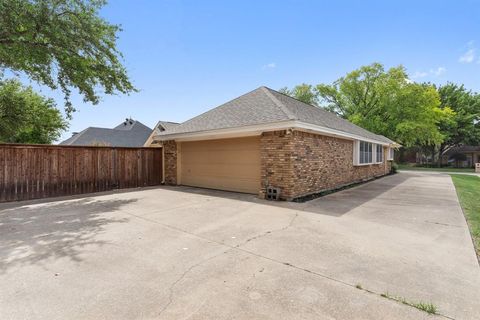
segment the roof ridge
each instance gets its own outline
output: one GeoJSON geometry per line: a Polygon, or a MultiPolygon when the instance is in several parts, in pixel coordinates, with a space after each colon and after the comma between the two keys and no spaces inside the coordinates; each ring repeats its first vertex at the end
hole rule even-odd
{"type": "Polygon", "coordinates": [[[152,130],[151,128],[141,122],[137,120],[134,120],[134,122],[129,130],[133,129],[133,127],[137,127],[138,129],[138,127],[143,128],[141,127],[148,129],[148,130],[152,130]]]}
{"type": "Polygon", "coordinates": [[[208,113],[213,112],[211,111],[217,110],[234,101],[237,100],[241,99],[241,98],[250,94],[264,87],[260,87],[243,94],[237,97],[231,99],[211,109],[205,111],[198,115],[183,122],[177,124],[180,126],[188,125],[193,120],[203,116],[208,113]]]}
{"type": "Polygon", "coordinates": [[[285,114],[288,118],[290,120],[296,120],[297,118],[295,114],[294,114],[280,101],[269,91],[273,89],[271,89],[265,86],[262,86],[261,88],[266,94],[285,114]]]}

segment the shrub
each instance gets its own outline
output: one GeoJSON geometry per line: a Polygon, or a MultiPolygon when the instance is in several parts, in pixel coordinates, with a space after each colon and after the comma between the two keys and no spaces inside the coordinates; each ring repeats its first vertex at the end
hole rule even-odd
{"type": "Polygon", "coordinates": [[[397,163],[393,162],[392,163],[390,173],[390,174],[394,174],[397,173],[398,169],[398,167],[397,163]]]}

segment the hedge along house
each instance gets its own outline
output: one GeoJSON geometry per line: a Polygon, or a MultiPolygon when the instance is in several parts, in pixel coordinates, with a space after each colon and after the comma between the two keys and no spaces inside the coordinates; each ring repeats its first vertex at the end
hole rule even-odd
{"type": "Polygon", "coordinates": [[[200,115],[157,134],[152,140],[164,147],[164,159],[165,183],[171,185],[183,185],[257,194],[263,198],[268,187],[280,188],[280,198],[290,200],[385,175],[390,172],[395,143],[386,137],[374,134],[318,107],[309,105],[266,87],[261,87],[200,115]]]}

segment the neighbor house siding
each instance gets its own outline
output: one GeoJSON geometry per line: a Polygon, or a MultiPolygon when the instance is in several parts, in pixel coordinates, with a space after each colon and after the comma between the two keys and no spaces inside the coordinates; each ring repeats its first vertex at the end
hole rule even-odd
{"type": "Polygon", "coordinates": [[[281,188],[282,198],[290,200],[295,198],[336,188],[387,174],[390,170],[390,163],[386,161],[386,148],[384,148],[384,161],[380,164],[353,166],[353,151],[354,141],[298,131],[276,131],[262,134],[261,143],[262,149],[261,153],[262,163],[262,189],[259,196],[264,196],[266,187],[270,185],[281,188]]]}
{"type": "Polygon", "coordinates": [[[164,162],[165,168],[164,167],[165,173],[165,184],[170,185],[177,185],[177,144],[174,140],[171,140],[163,142],[164,154],[165,158],[164,162]]]}

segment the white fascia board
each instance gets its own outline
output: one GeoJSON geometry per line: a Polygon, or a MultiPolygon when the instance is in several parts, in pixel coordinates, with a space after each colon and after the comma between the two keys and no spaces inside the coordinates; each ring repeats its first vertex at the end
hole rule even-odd
{"type": "Polygon", "coordinates": [[[173,134],[168,134],[156,135],[154,139],[158,141],[174,140],[179,141],[188,141],[201,140],[218,139],[240,137],[254,136],[259,135],[263,132],[288,129],[293,127],[294,121],[290,120],[277,122],[272,123],[239,127],[210,130],[173,134]]]}
{"type": "Polygon", "coordinates": [[[186,133],[156,135],[153,140],[162,141],[170,140],[183,141],[205,140],[253,136],[259,135],[263,132],[291,129],[298,129],[309,132],[351,140],[361,140],[386,146],[390,146],[390,144],[385,142],[366,138],[353,134],[321,126],[310,124],[295,120],[288,120],[286,121],[276,122],[272,123],[232,128],[209,130],[186,133]]]}

